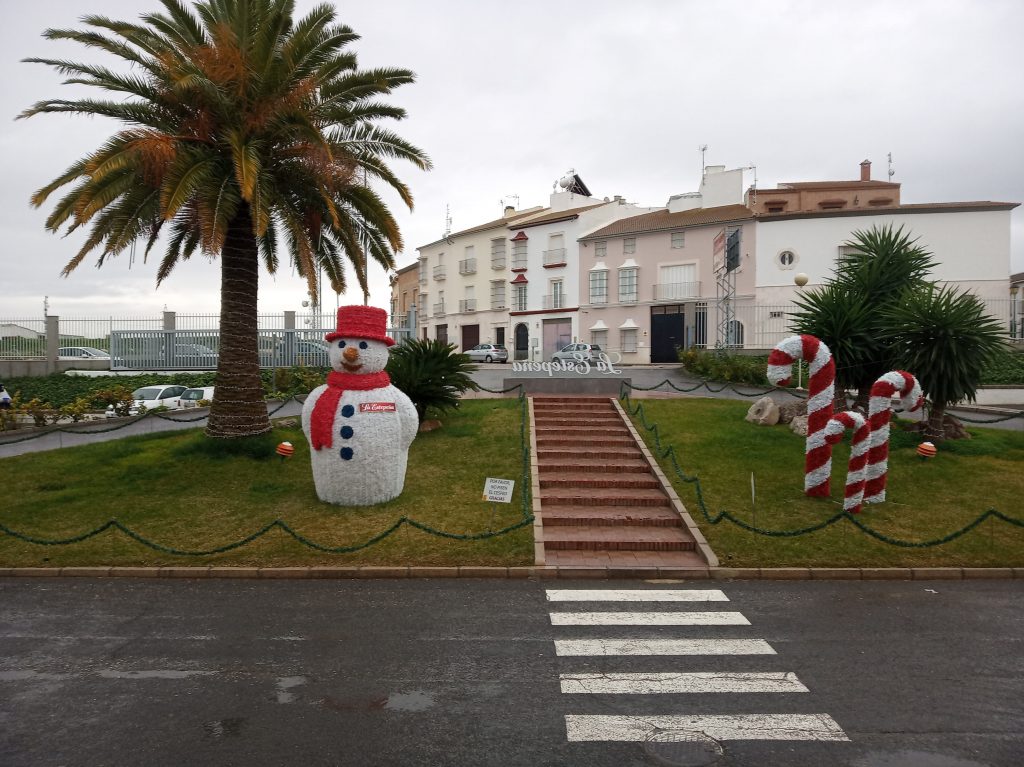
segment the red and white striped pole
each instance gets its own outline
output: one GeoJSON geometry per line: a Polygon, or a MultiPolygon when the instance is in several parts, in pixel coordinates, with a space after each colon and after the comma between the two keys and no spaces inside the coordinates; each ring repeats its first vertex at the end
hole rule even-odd
{"type": "Polygon", "coordinates": [[[871,388],[868,413],[870,436],[864,503],[880,503],[885,502],[888,465],[890,422],[892,411],[892,397],[899,395],[903,409],[908,412],[916,411],[923,403],[923,395],[921,387],[913,375],[904,371],[892,371],[880,377],[871,388]]]}
{"type": "Polygon", "coordinates": [[[831,417],[825,428],[825,439],[828,444],[833,445],[841,441],[847,429],[851,430],[851,453],[848,465],[844,496],[844,511],[851,513],[860,513],[866,484],[866,469],[869,446],[870,431],[867,419],[859,413],[852,411],[844,411],[831,417]]]}
{"type": "Polygon", "coordinates": [[[797,360],[809,361],[808,400],[808,426],[805,453],[805,495],[814,496],[830,496],[831,446],[825,441],[824,429],[832,415],[835,389],[835,367],[832,355],[826,344],[812,335],[798,335],[787,338],[774,347],[768,358],[767,378],[775,385],[787,385],[792,377],[792,363],[797,360]]]}

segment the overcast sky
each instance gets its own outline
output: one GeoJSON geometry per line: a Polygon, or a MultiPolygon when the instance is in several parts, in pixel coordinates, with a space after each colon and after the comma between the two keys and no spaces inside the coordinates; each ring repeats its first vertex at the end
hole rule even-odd
{"type": "MultiPolygon", "coordinates": [[[[671,194],[696,190],[701,170],[699,145],[707,144],[707,164],[755,165],[760,188],[783,181],[857,179],[861,159],[873,160],[873,178],[884,179],[890,151],[904,203],[977,200],[1024,201],[1024,3],[1019,0],[885,2],[621,0],[491,2],[398,0],[384,3],[336,3],[340,19],[363,37],[353,45],[361,67],[398,66],[413,69],[419,80],[394,94],[409,118],[393,127],[428,153],[436,166],[430,173],[395,165],[416,196],[412,214],[393,195],[389,199],[406,239],[399,268],[416,259],[415,248],[440,238],[449,205],[454,231],[501,216],[503,198],[518,194],[520,207],[546,204],[553,182],[573,167],[597,197],[619,194],[641,205],[664,205],[671,194]]],[[[38,99],[67,97],[73,92],[45,66],[19,63],[26,56],[86,58],[83,47],[41,39],[45,27],[73,27],[88,12],[131,21],[158,4],[152,0],[36,0],[7,15],[0,36],[4,76],[0,82],[0,144],[5,178],[0,190],[3,241],[0,259],[0,318],[39,317],[47,295],[51,313],[67,317],[152,315],[165,308],[184,313],[218,311],[219,269],[201,258],[182,266],[157,290],[154,264],[122,256],[97,270],[87,261],[67,280],[58,275],[81,241],[48,234],[42,223],[51,208],[31,209],[28,197],[113,133],[113,122],[52,114],[15,122],[15,115],[38,99]]],[[[306,288],[284,263],[276,276],[261,274],[260,307],[264,313],[299,308],[306,288]]],[[[1024,212],[1013,211],[1013,272],[1024,271],[1024,212]]],[[[371,303],[386,308],[389,294],[384,270],[371,271],[371,303]]],[[[312,0],[296,0],[301,15],[314,6],[312,0]]],[[[355,289],[340,302],[362,302],[355,289]]],[[[333,309],[333,293],[323,303],[333,309]]]]}

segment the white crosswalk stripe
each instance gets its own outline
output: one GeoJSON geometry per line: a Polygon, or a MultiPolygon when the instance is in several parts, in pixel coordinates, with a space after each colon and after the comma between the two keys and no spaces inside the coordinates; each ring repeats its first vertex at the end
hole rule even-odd
{"type": "Polygon", "coordinates": [[[750,625],[749,620],[740,613],[723,611],[709,612],[584,612],[550,613],[551,625],[605,625],[609,626],[662,625],[706,625],[710,626],[729,625],[750,625]]]}
{"type": "MultiPolygon", "coordinates": [[[[603,658],[602,664],[639,663],[642,658],[661,657],[670,667],[642,672],[608,669],[600,673],[567,671],[558,675],[562,693],[575,696],[604,695],[634,696],[676,694],[704,695],[809,693],[809,689],[791,671],[673,671],[671,657],[776,656],[776,651],[765,639],[712,636],[676,638],[664,635],[678,627],[714,628],[752,625],[741,612],[687,610],[682,605],[674,611],[550,612],[551,624],[567,631],[586,632],[583,637],[559,636],[553,641],[558,658],[603,658]],[[631,637],[586,637],[602,628],[636,627],[631,637]],[[651,636],[651,630],[659,631],[660,636],[651,636]]],[[[567,738],[570,742],[601,741],[678,742],[707,740],[784,740],[849,741],[843,729],[826,713],[773,713],[649,715],[640,711],[626,715],[565,714],[567,738]]],[[[548,602],[686,603],[729,602],[729,598],[719,589],[547,589],[548,602]]],[[[636,697],[623,698],[632,706],[636,697]]]]}
{"type": "Polygon", "coordinates": [[[568,602],[591,601],[638,602],[698,602],[729,601],[724,593],[717,589],[695,590],[636,590],[628,589],[594,590],[570,589],[548,589],[546,593],[548,601],[568,602]]]}
{"type": "Polygon", "coordinates": [[[792,672],[670,672],[663,673],[581,673],[560,675],[561,691],[568,694],[668,694],[691,693],[751,693],[755,692],[772,693],[809,692],[792,672]]]}

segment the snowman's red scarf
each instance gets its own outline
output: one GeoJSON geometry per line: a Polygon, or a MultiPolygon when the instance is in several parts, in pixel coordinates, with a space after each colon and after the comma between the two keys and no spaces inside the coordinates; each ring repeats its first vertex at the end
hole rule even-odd
{"type": "Polygon", "coordinates": [[[311,442],[314,449],[332,448],[334,419],[338,403],[346,390],[370,390],[390,385],[390,378],[386,372],[382,371],[377,373],[367,374],[355,374],[335,372],[328,373],[327,388],[321,395],[315,404],[311,416],[311,442]]]}

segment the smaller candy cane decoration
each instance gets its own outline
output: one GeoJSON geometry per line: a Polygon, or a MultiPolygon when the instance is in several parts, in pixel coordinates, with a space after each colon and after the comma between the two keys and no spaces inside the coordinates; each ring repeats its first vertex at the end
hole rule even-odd
{"type": "Polygon", "coordinates": [[[880,503],[885,502],[888,465],[890,422],[892,410],[892,397],[896,395],[900,396],[903,409],[908,412],[916,411],[923,403],[922,389],[914,376],[904,371],[892,371],[880,377],[871,388],[870,393],[868,416],[870,431],[870,445],[868,455],[867,476],[864,503],[880,503]]]}
{"type": "Polygon", "coordinates": [[[792,365],[794,361],[801,359],[809,362],[808,399],[808,424],[805,465],[805,495],[810,496],[830,496],[831,446],[825,440],[824,429],[833,413],[835,367],[832,355],[826,344],[812,335],[798,335],[786,338],[776,346],[769,355],[767,377],[773,384],[786,385],[792,376],[792,365]]]}
{"type": "Polygon", "coordinates": [[[867,420],[862,414],[852,411],[845,411],[832,416],[825,428],[825,439],[828,444],[833,445],[841,441],[846,430],[852,430],[851,449],[846,480],[844,502],[844,511],[855,514],[860,512],[866,483],[866,468],[870,431],[867,420]]]}

